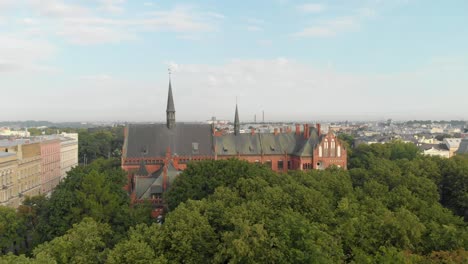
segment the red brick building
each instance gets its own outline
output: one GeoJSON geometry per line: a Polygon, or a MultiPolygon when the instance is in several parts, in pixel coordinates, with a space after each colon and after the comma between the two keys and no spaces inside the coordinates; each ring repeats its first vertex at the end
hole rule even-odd
{"type": "Polygon", "coordinates": [[[333,133],[322,134],[320,124],[313,125],[303,124],[303,130],[298,123],[294,130],[290,128],[283,132],[277,130],[273,133],[240,133],[240,126],[238,110],[236,105],[234,124],[234,133],[225,135],[216,131],[212,125],[202,124],[176,123],[175,118],[175,109],[171,85],[169,81],[168,103],[166,111],[167,119],[165,124],[128,125],[125,130],[125,138],[122,157],[122,168],[128,172],[128,183],[127,188],[134,202],[151,199],[155,202],[159,202],[162,193],[168,189],[179,172],[185,169],[188,163],[192,161],[236,158],[255,163],[260,163],[270,167],[273,171],[284,172],[296,170],[324,169],[332,165],[346,169],[347,159],[347,153],[345,147],[333,133]]]}

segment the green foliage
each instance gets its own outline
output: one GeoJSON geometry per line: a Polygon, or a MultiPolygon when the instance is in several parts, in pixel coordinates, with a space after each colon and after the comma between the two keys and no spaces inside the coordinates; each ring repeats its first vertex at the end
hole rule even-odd
{"type": "Polygon", "coordinates": [[[0,206],[0,253],[5,253],[14,248],[19,244],[23,242],[23,235],[25,231],[23,219],[18,217],[14,209],[8,208],[9,207],[0,206]]]}
{"type": "Polygon", "coordinates": [[[65,235],[56,238],[49,242],[40,245],[34,249],[34,256],[39,259],[44,258],[54,259],[58,264],[62,263],[66,264],[71,263],[98,263],[103,261],[106,253],[105,249],[109,246],[112,236],[112,232],[110,226],[106,224],[102,224],[95,221],[91,218],[86,217],[79,224],[75,224],[65,235]]]}
{"type": "Polygon", "coordinates": [[[116,232],[116,238],[128,228],[133,222],[131,215],[129,199],[123,187],[126,182],[126,173],[116,166],[115,160],[108,160],[98,159],[90,165],[85,167],[81,166],[75,168],[69,172],[67,178],[57,186],[51,197],[47,203],[47,209],[41,212],[36,232],[39,242],[49,241],[55,237],[63,235],[73,224],[78,223],[85,217],[91,217],[98,221],[109,223],[116,232]]]}
{"type": "Polygon", "coordinates": [[[119,126],[117,127],[108,128],[92,129],[88,130],[82,129],[78,131],[79,137],[79,159],[80,163],[83,163],[85,158],[87,159],[87,163],[90,163],[94,160],[100,158],[109,158],[113,157],[120,158],[124,139],[124,126],[119,126]]]}
{"type": "MultiPolygon", "coordinates": [[[[18,213],[25,226],[51,241],[40,245],[34,251],[35,258],[7,255],[0,258],[0,262],[36,263],[47,260],[52,263],[282,263],[462,263],[467,259],[468,237],[468,224],[452,212],[462,215],[466,210],[467,158],[463,157],[444,159],[422,156],[410,145],[398,141],[389,144],[358,147],[351,157],[352,168],[347,171],[335,167],[322,171],[292,171],[286,174],[278,174],[264,167],[239,160],[192,162],[176,181],[166,197],[171,210],[166,216],[164,224],[156,224],[148,217],[152,206],[146,203],[129,208],[128,197],[122,189],[126,179],[115,160],[97,160],[89,166],[74,169],[49,200],[40,197],[28,200],[18,213]]],[[[15,214],[10,211],[5,214],[10,220],[15,214]]]]}
{"type": "Polygon", "coordinates": [[[441,188],[442,198],[442,203],[446,206],[451,209],[457,214],[465,217],[466,220],[468,220],[468,157],[464,156],[456,156],[441,163],[440,168],[442,176],[441,188]]]}
{"type": "Polygon", "coordinates": [[[177,207],[180,203],[190,199],[201,199],[214,192],[215,188],[222,186],[231,186],[240,178],[252,177],[255,175],[264,175],[273,173],[263,166],[253,166],[247,162],[232,159],[234,160],[224,160],[216,161],[210,160],[191,163],[188,167],[175,181],[170,191],[166,194],[165,198],[171,210],[177,207]]]}

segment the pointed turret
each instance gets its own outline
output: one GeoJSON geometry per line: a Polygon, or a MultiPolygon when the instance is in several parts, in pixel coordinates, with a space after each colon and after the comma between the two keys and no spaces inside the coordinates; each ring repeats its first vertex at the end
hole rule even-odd
{"type": "Polygon", "coordinates": [[[235,117],[234,120],[234,134],[237,135],[240,133],[240,124],[239,120],[238,107],[236,103],[235,117]]]}
{"type": "Polygon", "coordinates": [[[175,127],[175,109],[172,91],[171,80],[170,78],[169,81],[169,87],[168,96],[167,107],[166,111],[167,123],[166,123],[168,128],[171,129],[174,127],[175,127]]]}

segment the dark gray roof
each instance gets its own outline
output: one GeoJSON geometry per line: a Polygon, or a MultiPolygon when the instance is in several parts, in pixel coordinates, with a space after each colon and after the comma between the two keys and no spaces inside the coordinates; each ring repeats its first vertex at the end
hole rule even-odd
{"type": "Polygon", "coordinates": [[[5,157],[15,156],[16,154],[15,153],[5,152],[0,152],[0,158],[5,157]]]}
{"type": "Polygon", "coordinates": [[[167,107],[166,111],[169,112],[175,112],[175,108],[174,103],[172,91],[171,81],[169,81],[169,87],[168,96],[167,107]]]}
{"type": "MultiPolygon", "coordinates": [[[[135,194],[138,199],[146,199],[150,198],[152,194],[163,194],[163,177],[164,165],[161,168],[153,173],[149,177],[145,177],[135,176],[135,194]]],[[[166,188],[169,189],[180,172],[170,162],[167,167],[167,179],[166,188]]]]}
{"type": "Polygon", "coordinates": [[[140,162],[140,166],[137,172],[136,171],[136,175],[142,176],[146,176],[149,175],[149,174],[146,168],[144,159],[141,159],[140,162]]]}
{"type": "Polygon", "coordinates": [[[167,128],[166,124],[148,124],[144,125],[138,124],[128,125],[128,133],[124,145],[124,157],[131,158],[144,157],[142,156],[153,157],[161,157],[165,156],[167,148],[170,147],[171,153],[180,156],[203,155],[209,156],[213,155],[212,130],[211,126],[207,124],[194,124],[179,123],[172,129],[167,128]]]}
{"type": "Polygon", "coordinates": [[[448,150],[448,149],[445,144],[441,143],[442,144],[422,144],[418,147],[422,150],[428,150],[433,148],[437,150],[448,150]]]}
{"type": "Polygon", "coordinates": [[[462,140],[460,144],[458,151],[457,149],[457,154],[468,154],[468,138],[466,138],[462,140]]]}
{"type": "Polygon", "coordinates": [[[297,135],[293,133],[265,134],[261,133],[253,135],[249,133],[235,135],[231,134],[221,136],[215,138],[217,155],[223,156],[246,155],[274,155],[287,154],[299,156],[312,156],[314,147],[316,146],[319,141],[315,128],[311,128],[309,139],[304,138],[303,134],[297,135]]]}

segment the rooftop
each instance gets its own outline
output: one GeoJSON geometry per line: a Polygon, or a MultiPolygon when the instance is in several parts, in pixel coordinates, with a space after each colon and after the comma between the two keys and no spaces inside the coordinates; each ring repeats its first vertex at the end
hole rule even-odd
{"type": "Polygon", "coordinates": [[[14,156],[17,154],[13,153],[5,152],[0,152],[0,158],[12,156],[14,156]]]}

